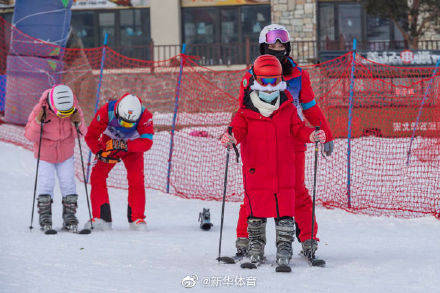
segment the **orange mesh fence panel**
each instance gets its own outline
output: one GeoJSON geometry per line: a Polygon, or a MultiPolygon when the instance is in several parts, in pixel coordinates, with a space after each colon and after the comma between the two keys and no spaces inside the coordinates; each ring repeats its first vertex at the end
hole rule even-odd
{"type": "MultiPolygon", "coordinates": [[[[352,117],[350,193],[352,206],[348,206],[347,167],[348,108],[349,104],[352,58],[352,54],[347,54],[319,65],[302,67],[309,72],[317,102],[327,117],[335,138],[335,150],[330,158],[319,157],[317,195],[318,202],[324,206],[341,208],[356,213],[410,217],[429,214],[440,215],[440,119],[439,104],[440,76],[439,72],[432,78],[435,68],[393,67],[375,63],[360,57],[356,59],[352,117]],[[409,164],[406,164],[413,128],[416,128],[409,164]],[[420,107],[426,94],[417,128],[416,123],[420,107]]],[[[198,65],[196,57],[182,55],[163,61],[145,61],[127,58],[106,47],[103,76],[101,85],[99,106],[128,92],[138,95],[153,115],[155,131],[153,148],[144,155],[146,187],[166,191],[171,136],[176,96],[179,87],[178,103],[170,175],[170,193],[187,198],[210,200],[222,199],[226,152],[218,142],[238,105],[238,89],[245,70],[227,71],[212,70],[198,65]],[[178,82],[181,61],[183,65],[180,86],[178,82]]],[[[103,48],[83,49],[79,47],[64,49],[40,42],[37,47],[40,52],[46,46],[51,50],[62,52],[61,67],[55,70],[61,81],[72,87],[89,122],[93,118],[98,85],[103,48]]],[[[36,90],[35,84],[26,71],[41,72],[41,68],[49,68],[22,65],[24,74],[14,84],[33,101],[23,108],[17,103],[14,111],[6,110],[6,116],[14,118],[18,110],[29,113],[43,89],[36,90]]],[[[243,197],[243,184],[240,164],[235,162],[235,154],[231,152],[228,178],[227,201],[241,201],[243,197]]],[[[23,127],[4,123],[0,128],[0,140],[13,143],[31,150],[32,144],[25,139],[23,127]]],[[[127,188],[126,172],[123,164],[117,164],[110,174],[108,184],[113,187],[127,188]]],[[[313,147],[306,152],[306,185],[311,192],[313,176],[313,147]]],[[[0,74],[5,75],[9,51],[8,46],[0,45],[0,74]]],[[[4,21],[3,29],[0,33],[0,41],[7,43],[11,30],[4,21]]],[[[82,179],[81,162],[76,148],[76,174],[82,179]]],[[[89,150],[82,140],[85,161],[89,150]]]]}

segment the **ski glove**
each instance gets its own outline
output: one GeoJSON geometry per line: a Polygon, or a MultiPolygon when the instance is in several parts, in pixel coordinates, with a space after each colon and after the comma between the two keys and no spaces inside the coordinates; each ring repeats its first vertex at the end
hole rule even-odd
{"type": "Polygon", "coordinates": [[[123,151],[127,151],[127,146],[126,142],[122,140],[113,139],[106,141],[106,151],[112,151],[116,150],[123,151]]]}
{"type": "Polygon", "coordinates": [[[115,152],[113,151],[105,151],[101,150],[95,155],[97,155],[97,159],[103,162],[108,163],[115,164],[121,160],[120,158],[115,157],[111,156],[115,154],[115,152]]]}
{"type": "Polygon", "coordinates": [[[74,123],[78,123],[78,125],[81,121],[81,117],[78,110],[74,110],[76,111],[70,116],[70,120],[74,123]]]}
{"type": "Polygon", "coordinates": [[[332,153],[334,148],[334,144],[333,141],[329,141],[325,143],[324,143],[323,147],[323,151],[326,156],[330,156],[332,153]]]}
{"type": "Polygon", "coordinates": [[[318,130],[311,133],[309,138],[311,142],[319,142],[324,143],[326,138],[325,132],[322,130],[318,130]]]}
{"type": "Polygon", "coordinates": [[[236,139],[232,135],[228,133],[224,133],[221,139],[221,142],[222,146],[229,149],[229,148],[233,147],[233,145],[237,143],[236,139]]]}
{"type": "Polygon", "coordinates": [[[45,121],[46,119],[46,111],[44,105],[38,114],[37,113],[35,120],[36,118],[36,122],[40,124],[42,122],[40,121],[47,122],[45,121]]]}

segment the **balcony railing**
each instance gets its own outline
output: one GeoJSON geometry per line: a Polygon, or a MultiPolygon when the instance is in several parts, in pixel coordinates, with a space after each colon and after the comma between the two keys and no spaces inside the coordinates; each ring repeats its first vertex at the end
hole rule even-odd
{"type": "MultiPolygon", "coordinates": [[[[247,40],[243,42],[235,43],[186,44],[186,55],[198,56],[198,63],[205,66],[220,65],[251,64],[255,58],[259,55],[259,46],[253,42],[247,40]]],[[[319,59],[319,53],[325,52],[339,55],[343,52],[350,51],[353,43],[344,41],[320,41],[319,43],[314,40],[306,40],[304,41],[295,41],[291,43],[291,55],[299,64],[309,64],[316,63],[319,59]]],[[[112,48],[122,54],[134,58],[146,60],[163,60],[178,55],[181,51],[181,45],[158,45],[151,43],[149,45],[128,47],[112,48]]],[[[358,42],[358,50],[365,51],[380,51],[406,49],[409,46],[403,41],[369,41],[367,42],[358,42]]],[[[440,50],[440,40],[432,40],[428,41],[418,41],[419,50],[440,50]]]]}

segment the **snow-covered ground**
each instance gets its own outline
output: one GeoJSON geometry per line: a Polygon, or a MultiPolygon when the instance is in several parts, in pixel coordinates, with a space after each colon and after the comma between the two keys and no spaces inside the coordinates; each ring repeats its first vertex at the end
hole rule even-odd
{"type": "MultiPolygon", "coordinates": [[[[11,144],[0,143],[0,274],[0,292],[193,292],[204,291],[227,292],[231,291],[266,292],[440,292],[440,222],[432,217],[409,220],[390,218],[379,218],[355,215],[338,210],[317,209],[320,243],[318,254],[327,260],[327,268],[312,268],[298,255],[299,245],[295,242],[294,268],[291,274],[275,273],[272,265],[275,255],[273,220],[268,223],[266,254],[270,262],[256,270],[243,270],[237,265],[217,264],[217,258],[221,203],[184,199],[149,190],[147,194],[147,212],[148,232],[135,232],[128,229],[126,217],[126,190],[110,189],[114,230],[107,232],[94,232],[90,235],[74,235],[62,232],[53,236],[43,235],[38,229],[28,232],[32,203],[35,162],[31,152],[11,144]],[[208,232],[200,230],[197,222],[198,214],[205,207],[210,208],[214,228],[208,232]],[[193,288],[184,288],[181,283],[185,276],[198,277],[193,288]]],[[[223,239],[223,254],[230,255],[234,254],[235,227],[239,205],[235,203],[227,203],[223,239]]],[[[87,220],[88,214],[83,184],[78,181],[77,188],[80,198],[78,214],[81,224],[87,220]]],[[[53,216],[56,229],[61,227],[61,198],[57,192],[53,207],[53,216]]],[[[34,220],[34,227],[38,227],[37,213],[34,220]]]]}

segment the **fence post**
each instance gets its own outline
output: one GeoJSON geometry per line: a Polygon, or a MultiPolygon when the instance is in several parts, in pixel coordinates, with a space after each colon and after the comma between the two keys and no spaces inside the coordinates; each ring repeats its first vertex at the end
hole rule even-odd
{"type": "Polygon", "coordinates": [[[183,44],[182,49],[180,56],[180,69],[178,78],[178,82],[176,88],[175,102],[174,113],[173,117],[171,133],[170,142],[170,146],[168,164],[167,179],[166,192],[169,193],[170,181],[171,166],[172,160],[174,141],[174,137],[175,127],[178,109],[179,95],[180,91],[181,81],[183,70],[184,57],[183,55],[185,52],[186,44],[183,44]]]}
{"type": "Polygon", "coordinates": [[[350,91],[349,101],[348,118],[348,127],[347,150],[347,190],[348,204],[348,208],[351,208],[351,166],[351,134],[352,114],[354,87],[355,78],[354,73],[355,73],[356,55],[356,51],[357,43],[355,37],[353,40],[352,64],[351,72],[350,91]]]}
{"type": "MultiPolygon", "coordinates": [[[[103,46],[101,62],[100,73],[96,97],[94,113],[95,115],[97,111],[99,103],[100,95],[100,91],[102,82],[103,72],[105,60],[106,52],[106,48],[108,40],[108,35],[106,32],[105,34],[103,46]]],[[[86,183],[88,183],[90,171],[91,157],[92,152],[89,149],[87,168],[86,183]]]]}
{"type": "Polygon", "coordinates": [[[417,117],[416,122],[413,129],[408,152],[407,153],[407,160],[406,165],[409,166],[410,157],[414,138],[416,129],[417,129],[422,111],[425,101],[430,91],[433,80],[435,77],[437,73],[438,68],[440,65],[440,56],[438,60],[437,60],[435,68],[431,77],[423,98],[420,105],[417,117]]]}

